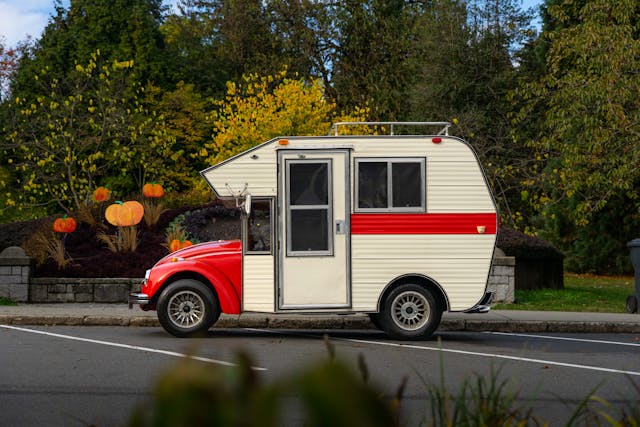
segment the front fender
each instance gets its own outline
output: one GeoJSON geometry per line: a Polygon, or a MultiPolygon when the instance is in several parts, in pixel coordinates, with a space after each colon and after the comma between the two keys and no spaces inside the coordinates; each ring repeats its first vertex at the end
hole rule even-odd
{"type": "MultiPolygon", "coordinates": [[[[213,266],[196,261],[188,260],[172,262],[155,266],[150,271],[147,283],[142,287],[141,292],[149,296],[149,299],[156,299],[164,287],[174,281],[174,279],[190,277],[203,279],[214,288],[218,298],[222,312],[228,314],[239,314],[241,309],[241,298],[238,290],[241,289],[239,283],[233,283],[231,279],[221,271],[213,266]]],[[[241,266],[237,265],[238,271],[241,271],[241,266]]]]}

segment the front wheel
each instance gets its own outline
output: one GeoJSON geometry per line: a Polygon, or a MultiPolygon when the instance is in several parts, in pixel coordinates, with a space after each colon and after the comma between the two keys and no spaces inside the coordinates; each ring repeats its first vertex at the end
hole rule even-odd
{"type": "Polygon", "coordinates": [[[428,290],[417,284],[402,284],[391,291],[385,299],[379,318],[383,330],[394,338],[405,340],[428,338],[438,326],[441,320],[442,310],[433,294],[428,290]]]}
{"type": "Polygon", "coordinates": [[[176,337],[188,337],[204,333],[213,325],[220,315],[220,311],[218,301],[212,289],[199,281],[188,279],[182,279],[174,282],[167,286],[159,296],[157,309],[158,319],[165,330],[176,337]]]}

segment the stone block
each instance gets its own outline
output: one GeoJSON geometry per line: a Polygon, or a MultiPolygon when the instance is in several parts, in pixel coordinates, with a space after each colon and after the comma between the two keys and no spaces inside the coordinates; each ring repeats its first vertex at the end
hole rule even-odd
{"type": "Polygon", "coordinates": [[[93,294],[91,293],[80,293],[76,292],[74,293],[75,297],[75,302],[82,303],[93,302],[93,294]]]}
{"type": "Polygon", "coordinates": [[[48,298],[48,302],[67,303],[75,302],[74,299],[74,295],[61,292],[62,293],[49,293],[48,298]]]}
{"type": "Polygon", "coordinates": [[[29,288],[30,298],[30,302],[35,303],[49,302],[48,296],[49,296],[48,290],[46,285],[37,285],[31,284],[29,288]]]}
{"type": "Polygon", "coordinates": [[[9,298],[17,302],[28,302],[29,294],[29,288],[28,283],[19,284],[15,284],[9,285],[9,298]]]}
{"type": "Polygon", "coordinates": [[[67,291],[67,285],[63,283],[59,283],[50,286],[49,291],[50,293],[59,294],[65,294],[67,291]]]}
{"type": "Polygon", "coordinates": [[[94,288],[94,302],[101,303],[124,302],[128,301],[129,285],[127,284],[118,284],[113,283],[109,284],[96,284],[94,288]]]}
{"type": "Polygon", "coordinates": [[[514,269],[513,267],[505,266],[494,266],[493,265],[491,274],[495,276],[513,276],[514,274],[514,269]]]}
{"type": "Polygon", "coordinates": [[[74,284],[72,287],[74,293],[79,294],[81,293],[93,295],[93,285],[89,283],[77,283],[79,284],[74,284]]]}
{"type": "Polygon", "coordinates": [[[21,283],[21,276],[7,275],[1,275],[0,278],[0,285],[8,285],[21,283]]]}

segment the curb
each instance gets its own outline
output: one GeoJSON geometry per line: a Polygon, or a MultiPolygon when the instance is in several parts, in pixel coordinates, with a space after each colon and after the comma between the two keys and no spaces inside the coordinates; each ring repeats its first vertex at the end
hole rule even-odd
{"type": "MultiPolygon", "coordinates": [[[[452,320],[443,320],[437,331],[532,333],[640,333],[640,324],[629,322],[616,322],[596,321],[592,322],[574,321],[535,321],[469,320],[456,319],[452,320]]],[[[222,316],[213,328],[260,328],[283,329],[305,329],[320,330],[330,329],[349,330],[376,329],[370,322],[368,318],[363,316],[323,317],[295,318],[280,316],[222,316]]],[[[117,326],[140,327],[161,327],[157,317],[145,316],[104,316],[86,315],[80,316],[0,315],[0,324],[11,325],[70,326],[117,326]]]]}

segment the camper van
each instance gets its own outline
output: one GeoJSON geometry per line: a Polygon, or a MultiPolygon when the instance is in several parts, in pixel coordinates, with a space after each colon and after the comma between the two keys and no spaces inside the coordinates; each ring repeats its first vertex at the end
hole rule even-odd
{"type": "Polygon", "coordinates": [[[139,304],[143,310],[156,310],[161,325],[174,336],[185,337],[209,330],[221,313],[236,314],[251,312],[278,314],[368,314],[373,324],[395,339],[422,339],[430,336],[438,326],[443,312],[488,312],[493,296],[486,287],[496,239],[498,217],[495,201],[475,151],[468,143],[449,134],[449,122],[370,122],[334,124],[328,137],[277,137],[200,172],[219,199],[231,199],[242,212],[242,240],[205,242],[167,255],[148,271],[140,292],[130,294],[129,305],[139,304]],[[369,126],[386,131],[384,135],[353,135],[354,130],[369,126]],[[401,129],[435,129],[432,134],[406,135],[395,131],[401,129]],[[350,135],[340,135],[345,128],[350,135]]]}

